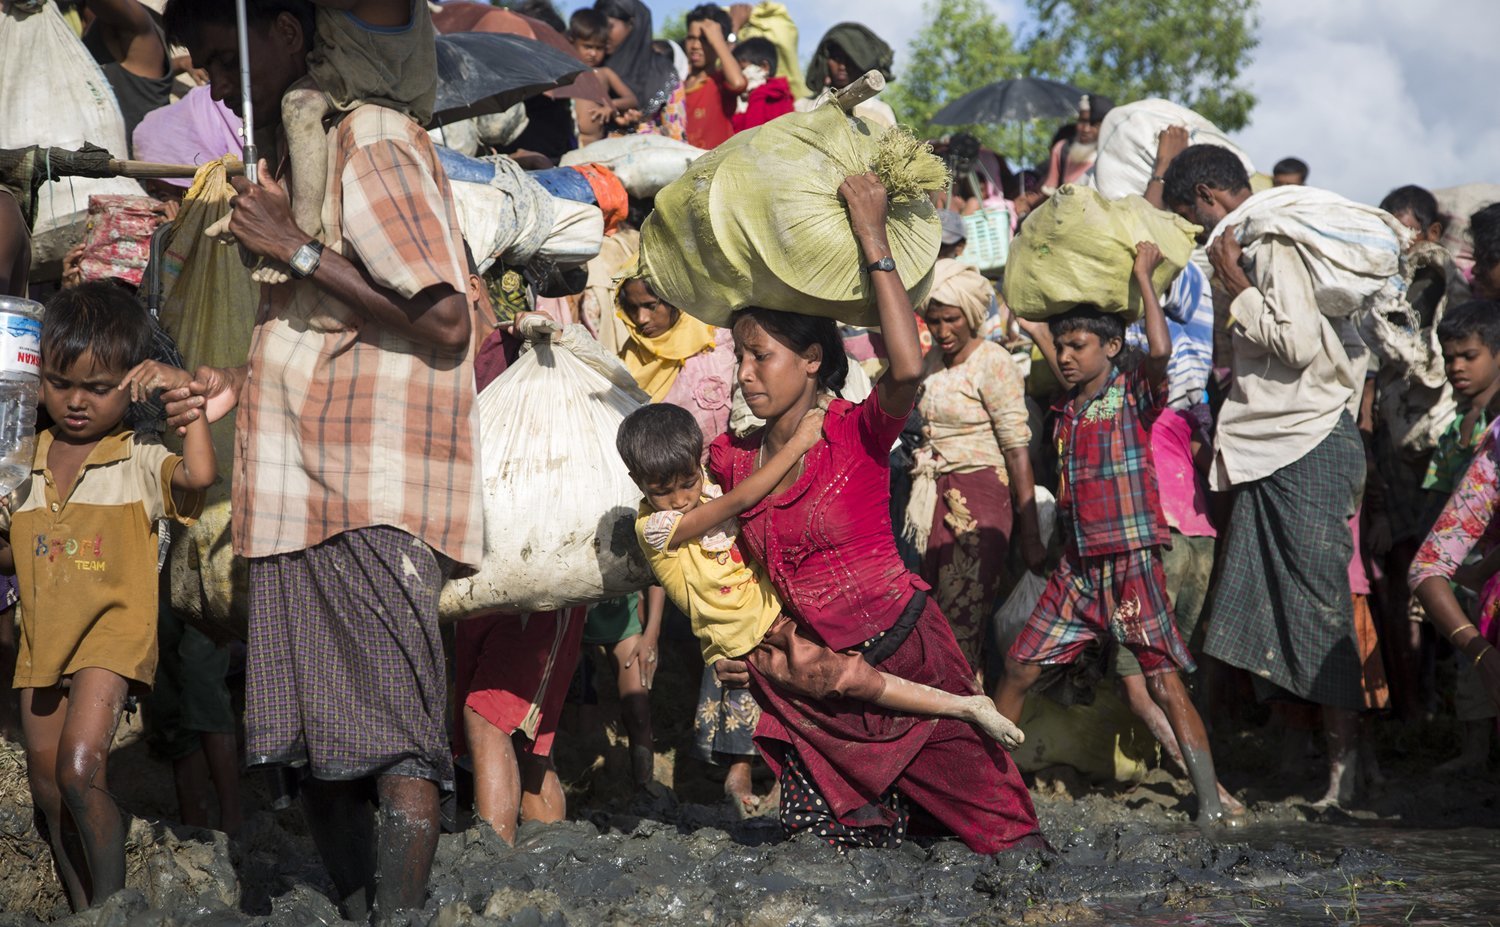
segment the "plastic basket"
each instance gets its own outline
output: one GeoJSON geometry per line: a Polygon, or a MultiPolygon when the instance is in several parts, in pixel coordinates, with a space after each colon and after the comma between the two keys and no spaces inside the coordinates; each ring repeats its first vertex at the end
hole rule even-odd
{"type": "Polygon", "coordinates": [[[963,217],[966,235],[965,249],[957,259],[976,268],[982,273],[988,274],[999,272],[1005,267],[1008,257],[1011,235],[1011,218],[1008,210],[1002,207],[985,209],[963,217]]]}

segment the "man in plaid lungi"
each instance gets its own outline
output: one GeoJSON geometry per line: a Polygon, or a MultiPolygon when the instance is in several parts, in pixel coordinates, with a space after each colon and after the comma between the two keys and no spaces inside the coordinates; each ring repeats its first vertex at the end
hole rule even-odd
{"type": "Polygon", "coordinates": [[[1029,620],[1009,650],[994,698],[1001,713],[1019,723],[1026,696],[1046,665],[1075,664],[1093,642],[1112,640],[1134,653],[1147,679],[1147,689],[1168,720],[1199,799],[1200,823],[1234,823],[1223,807],[1204,726],[1178,673],[1195,667],[1174,622],[1159,549],[1170,540],[1150,450],[1149,427],[1166,404],[1171,338],[1150,275],[1163,258],[1154,243],[1139,242],[1133,276],[1143,298],[1149,355],[1142,360],[1124,356],[1125,330],[1121,316],[1083,305],[1043,322],[1024,323],[1060,381],[1072,387],[1058,410],[1057,438],[1061,476],[1059,514],[1066,533],[1064,554],[1029,620]]]}
{"type": "MultiPolygon", "coordinates": [[[[1208,250],[1214,269],[1216,329],[1228,335],[1219,359],[1234,378],[1217,423],[1211,488],[1234,493],[1228,529],[1221,535],[1222,567],[1215,590],[1205,652],[1253,674],[1263,698],[1300,700],[1322,706],[1330,762],[1328,791],[1320,803],[1334,804],[1352,799],[1356,777],[1357,712],[1363,705],[1362,671],[1348,571],[1355,548],[1348,522],[1358,506],[1365,470],[1363,447],[1353,422],[1362,393],[1363,367],[1348,352],[1364,348],[1347,319],[1331,320],[1322,313],[1308,268],[1290,240],[1273,237],[1262,243],[1253,266],[1246,268],[1235,228],[1224,229],[1208,250]]],[[[1163,179],[1163,198],[1167,207],[1203,227],[1202,240],[1252,196],[1246,171],[1236,154],[1215,146],[1196,144],[1174,159],[1163,179]]]]}
{"type": "MultiPolygon", "coordinates": [[[[200,369],[189,395],[166,396],[175,422],[239,404],[232,499],[234,550],[249,560],[251,590],[246,719],[248,764],[302,768],[304,814],[349,918],[404,922],[401,912],[422,907],[439,831],[439,788],[452,785],[452,760],[445,729],[446,669],[438,631],[437,598],[448,574],[477,563],[482,552],[470,316],[464,248],[447,181],[425,132],[409,113],[369,103],[337,115],[328,135],[328,181],[318,239],[297,228],[283,184],[287,143],[280,121],[282,95],[308,71],[314,17],[309,4],[250,2],[251,94],[258,124],[271,127],[261,149],[277,152],[275,171],[262,160],[258,185],[239,179],[230,230],[248,252],[292,268],[293,281],[265,287],[247,366],[231,370],[200,369]]],[[[240,107],[233,5],[213,0],[173,0],[165,21],[213,80],[214,95],[240,107]]],[[[382,27],[429,15],[425,4],[379,0],[356,4],[355,13],[382,27]]]]}

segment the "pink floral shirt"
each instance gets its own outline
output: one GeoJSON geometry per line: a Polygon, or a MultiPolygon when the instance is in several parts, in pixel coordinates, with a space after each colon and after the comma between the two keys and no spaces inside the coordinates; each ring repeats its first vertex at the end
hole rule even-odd
{"type": "Polygon", "coordinates": [[[732,333],[724,329],[716,329],[714,338],[716,347],[684,361],[683,369],[662,401],[684,408],[693,414],[703,432],[705,451],[715,438],[727,431],[732,401],[732,390],[735,378],[735,361],[732,333]]]}

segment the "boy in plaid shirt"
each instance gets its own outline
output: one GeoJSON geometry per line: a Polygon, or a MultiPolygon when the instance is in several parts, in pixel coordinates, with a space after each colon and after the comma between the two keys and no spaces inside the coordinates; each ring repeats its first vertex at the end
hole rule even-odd
{"type": "Polygon", "coordinates": [[[1229,822],[1220,799],[1206,732],[1178,671],[1191,671],[1195,665],[1177,629],[1168,597],[1160,550],[1171,539],[1159,498],[1148,430],[1166,403],[1172,339],[1150,278],[1162,258],[1154,243],[1139,242],[1133,274],[1143,297],[1149,354],[1137,364],[1125,364],[1125,329],[1121,317],[1084,304],[1042,323],[1022,323],[1037,342],[1058,380],[1072,388],[1058,407],[1057,437],[1061,478],[1059,513],[1066,530],[1064,555],[1032,615],[1006,656],[1006,672],[995,693],[1000,712],[1018,723],[1027,693],[1047,665],[1069,665],[1082,658],[1091,643],[1108,635],[1137,656],[1153,698],[1162,708],[1178,741],[1199,801],[1199,822],[1229,822]]]}

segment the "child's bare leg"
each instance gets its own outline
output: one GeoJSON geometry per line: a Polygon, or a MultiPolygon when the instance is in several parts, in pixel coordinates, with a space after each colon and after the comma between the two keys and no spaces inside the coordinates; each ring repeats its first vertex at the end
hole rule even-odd
{"type": "Polygon", "coordinates": [[[57,780],[57,756],[67,713],[67,700],[64,690],[57,688],[27,688],[20,691],[21,723],[26,746],[29,784],[34,807],[39,818],[38,825],[48,838],[58,876],[75,911],[87,907],[87,894],[81,873],[86,873],[86,858],[76,840],[65,840],[64,818],[66,814],[57,780]]]}
{"type": "Polygon", "coordinates": [[[1314,806],[1324,808],[1347,803],[1353,800],[1358,774],[1358,714],[1354,711],[1324,706],[1323,712],[1329,767],[1329,786],[1324,796],[1314,806]]]}
{"type": "Polygon", "coordinates": [[[1177,672],[1171,671],[1148,677],[1147,687],[1167,717],[1180,747],[1184,763],[1199,800],[1199,821],[1206,823],[1215,823],[1225,819],[1225,810],[1219,798],[1218,784],[1203,722],[1177,672]]]}
{"type": "Polygon", "coordinates": [[[522,798],[520,772],[512,737],[466,706],[462,711],[466,739],[473,762],[475,785],[475,809],[478,816],[489,824],[506,843],[514,844],[522,798]]]}
{"type": "Polygon", "coordinates": [[[203,745],[202,753],[206,759],[209,773],[213,783],[220,811],[219,829],[232,836],[237,834],[243,822],[242,808],[239,797],[239,776],[238,743],[236,735],[230,732],[205,732],[200,735],[203,745]]]}
{"type": "Polygon", "coordinates": [[[908,714],[954,718],[972,723],[988,736],[1011,750],[1025,740],[1021,730],[996,709],[994,701],[983,695],[962,696],[886,673],[880,673],[886,687],[873,701],[876,705],[908,714]]]}
{"type": "Polygon", "coordinates": [[[621,701],[621,714],[628,736],[633,782],[638,787],[643,787],[652,780],[654,769],[654,755],[650,705],[650,691],[642,685],[638,666],[633,665],[627,668],[626,664],[635,656],[636,650],[643,638],[638,633],[615,644],[610,650],[618,683],[618,690],[621,701]]]}
{"type": "Polygon", "coordinates": [[[211,787],[209,767],[203,749],[196,749],[191,753],[175,760],[173,764],[174,781],[180,820],[184,825],[207,828],[211,826],[211,787]]]}
{"type": "Polygon", "coordinates": [[[1020,663],[1007,655],[1005,659],[1004,674],[997,684],[993,693],[993,699],[999,712],[1013,723],[1018,723],[1022,713],[1027,693],[1040,676],[1042,669],[1041,665],[1020,663]]]}
{"type": "Polygon", "coordinates": [[[374,795],[370,780],[336,781],[308,778],[300,788],[305,819],[314,842],[334,884],[342,913],[347,919],[362,922],[368,919],[375,896],[376,844],[374,795]]]}
{"type": "MultiPolygon", "coordinates": [[[[1188,770],[1177,738],[1167,717],[1150,693],[1144,676],[1139,674],[1120,676],[1127,706],[1147,727],[1171,760],[1183,770],[1188,770]]],[[[1216,782],[1216,790],[1221,804],[1228,815],[1237,816],[1245,814],[1244,805],[1233,797],[1221,783],[1216,782]]]]}
{"type": "Polygon", "coordinates": [[[752,775],[753,758],[745,756],[736,756],[729,766],[724,785],[725,795],[731,799],[739,802],[741,808],[747,811],[755,809],[760,804],[754,793],[752,775]]]}
{"type": "Polygon", "coordinates": [[[539,756],[529,752],[517,751],[521,778],[521,820],[554,823],[564,820],[566,816],[566,802],[565,793],[549,756],[539,756]]]}
{"type": "Polygon", "coordinates": [[[377,778],[377,790],[379,799],[378,868],[374,924],[407,923],[406,914],[421,908],[426,901],[427,887],[440,831],[439,789],[435,781],[410,776],[384,775],[377,778]]]}
{"type": "Polygon", "coordinates": [[[126,679],[108,670],[89,667],[74,673],[68,695],[67,717],[57,754],[57,781],[65,808],[78,830],[87,863],[89,905],[96,905],[125,886],[124,827],[120,809],[109,792],[106,774],[108,756],[129,689],[126,679]]]}

